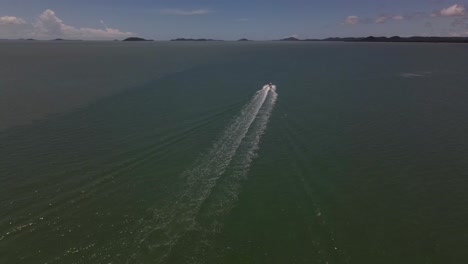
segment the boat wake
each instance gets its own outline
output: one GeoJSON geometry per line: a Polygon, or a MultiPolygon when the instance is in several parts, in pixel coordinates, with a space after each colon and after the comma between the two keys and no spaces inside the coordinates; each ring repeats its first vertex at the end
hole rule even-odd
{"type": "Polygon", "coordinates": [[[276,86],[270,84],[257,91],[251,99],[242,109],[240,114],[233,119],[207,153],[201,157],[195,165],[182,174],[185,180],[184,186],[179,189],[183,190],[172,203],[166,207],[154,211],[151,223],[145,222],[139,241],[139,251],[145,251],[145,254],[135,254],[129,263],[139,262],[150,259],[155,263],[176,262],[201,261],[206,253],[212,246],[213,237],[222,229],[222,219],[231,209],[234,205],[241,188],[242,182],[246,177],[252,161],[255,157],[259,146],[261,136],[264,132],[278,96],[276,92],[276,86]],[[188,242],[191,246],[189,250],[185,246],[188,242]],[[185,250],[174,250],[179,246],[185,250]]]}

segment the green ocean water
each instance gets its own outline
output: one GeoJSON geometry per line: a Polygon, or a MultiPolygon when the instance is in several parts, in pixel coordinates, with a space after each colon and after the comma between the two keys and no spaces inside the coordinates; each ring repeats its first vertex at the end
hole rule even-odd
{"type": "Polygon", "coordinates": [[[157,42],[133,43],[111,42],[0,42],[0,237],[0,263],[465,263],[468,258],[468,86],[468,46],[459,44],[226,42],[188,43],[157,42]],[[264,85],[270,82],[276,85],[276,90],[264,85]]]}

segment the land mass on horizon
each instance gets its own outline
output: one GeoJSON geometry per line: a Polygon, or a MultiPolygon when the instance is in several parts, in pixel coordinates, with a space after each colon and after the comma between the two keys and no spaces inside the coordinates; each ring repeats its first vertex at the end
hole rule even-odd
{"type": "MultiPolygon", "coordinates": [[[[371,36],[367,37],[333,37],[322,39],[300,39],[296,37],[289,37],[277,40],[275,41],[287,41],[302,42],[306,41],[311,42],[311,41],[322,42],[332,41],[339,42],[387,42],[426,43],[468,43],[468,37],[435,37],[431,36],[427,37],[420,36],[402,37],[398,36],[388,37],[380,37],[371,36]]],[[[189,38],[177,38],[170,41],[224,41],[222,40],[200,38],[198,39],[189,38]]],[[[236,41],[242,42],[247,41],[255,41],[246,38],[242,38],[236,41]]]]}
{"type": "MultiPolygon", "coordinates": [[[[262,40],[265,41],[273,41],[296,42],[382,42],[405,43],[468,43],[468,37],[442,37],[428,36],[430,37],[420,36],[403,37],[397,36],[389,37],[379,36],[381,37],[370,36],[366,37],[333,37],[321,39],[314,39],[310,38],[300,39],[296,37],[290,37],[274,40],[262,40]]],[[[0,39],[0,41],[59,41],[57,42],[66,41],[92,41],[94,40],[65,39],[59,38],[48,40],[41,40],[29,38],[21,38],[19,39],[0,39]]],[[[225,40],[206,38],[176,38],[169,41],[176,41],[174,42],[183,41],[209,42],[214,41],[225,41],[225,40]]],[[[120,41],[153,41],[155,40],[138,37],[129,37],[127,38],[120,41]]],[[[252,42],[257,40],[253,40],[245,38],[243,38],[233,41],[244,42],[252,42]]],[[[118,39],[114,39],[106,41],[119,41],[118,39]]]]}
{"type": "Polygon", "coordinates": [[[150,40],[138,37],[131,37],[127,38],[121,41],[152,41],[154,40],[150,40]]]}
{"type": "Polygon", "coordinates": [[[176,38],[177,39],[172,39],[169,41],[224,41],[222,40],[211,39],[203,38],[176,38]]]}
{"type": "MultiPolygon", "coordinates": [[[[403,37],[398,36],[388,37],[378,37],[370,36],[368,37],[336,37],[321,39],[294,39],[294,41],[327,41],[350,42],[405,42],[409,43],[413,42],[420,43],[468,43],[468,37],[425,37],[421,36],[403,37]]],[[[287,41],[290,39],[282,39],[282,41],[287,41]]]]}

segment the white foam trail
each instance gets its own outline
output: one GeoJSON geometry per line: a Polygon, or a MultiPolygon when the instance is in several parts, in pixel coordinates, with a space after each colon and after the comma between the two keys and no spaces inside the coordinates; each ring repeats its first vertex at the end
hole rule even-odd
{"type": "MultiPolygon", "coordinates": [[[[242,110],[239,116],[234,119],[231,124],[227,127],[208,153],[195,167],[182,174],[187,178],[187,185],[183,187],[184,191],[172,205],[171,207],[161,210],[155,212],[155,219],[158,225],[145,232],[144,236],[141,240],[146,246],[156,256],[151,256],[156,263],[163,263],[169,255],[172,249],[184,235],[187,231],[195,229],[196,223],[196,218],[200,208],[208,197],[219,179],[231,162],[243,140],[246,136],[255,120],[259,115],[258,125],[255,126],[253,141],[249,140],[248,147],[240,154],[241,160],[239,170],[235,173],[245,174],[257,148],[260,137],[266,127],[267,122],[277,96],[275,86],[271,87],[267,85],[256,93],[247,105],[242,110]],[[267,98],[269,98],[266,105],[267,109],[262,111],[263,114],[258,115],[267,98]]],[[[225,198],[221,197],[220,201],[232,200],[227,193],[225,198]]],[[[238,178],[241,176],[234,174],[228,176],[238,178]]],[[[231,189],[230,192],[235,192],[238,190],[231,189]]]]}
{"type": "MultiPolygon", "coordinates": [[[[255,122],[252,126],[251,131],[243,143],[242,153],[239,153],[238,158],[233,162],[230,176],[225,178],[231,182],[231,184],[221,192],[232,193],[232,199],[227,199],[230,201],[235,201],[238,193],[239,193],[238,189],[240,182],[246,175],[250,167],[252,160],[256,157],[261,137],[266,129],[268,122],[277,99],[278,95],[275,91],[277,87],[273,86],[265,103],[264,106],[259,113],[255,122]]],[[[221,204],[225,211],[230,209],[227,203],[225,202],[221,204]]],[[[219,210],[211,210],[214,212],[219,212],[222,210],[218,209],[219,210]]]]}
{"type": "MultiPolygon", "coordinates": [[[[273,86],[269,93],[267,98],[249,132],[246,136],[226,173],[226,176],[219,181],[216,192],[218,195],[211,200],[211,203],[206,204],[198,220],[199,237],[197,237],[193,240],[206,241],[213,240],[214,236],[221,231],[222,227],[223,218],[233,207],[238,198],[243,181],[245,180],[253,159],[256,157],[261,138],[267,127],[268,122],[277,99],[278,95],[275,91],[277,87],[273,86]]],[[[199,248],[194,249],[195,253],[206,252],[207,250],[203,247],[209,247],[213,245],[201,244],[200,243],[195,246],[199,248]]],[[[204,256],[198,256],[199,258],[204,256]]]]}
{"type": "Polygon", "coordinates": [[[237,153],[233,158],[229,167],[213,189],[209,200],[200,208],[193,231],[183,244],[191,244],[190,248],[184,250],[182,259],[188,262],[195,259],[200,263],[206,263],[206,253],[213,249],[214,245],[211,243],[222,230],[223,226],[224,218],[231,210],[234,206],[237,200],[244,180],[245,180],[253,160],[256,156],[259,148],[260,140],[267,127],[268,122],[277,99],[278,95],[273,87],[270,91],[263,106],[260,110],[255,120],[252,124],[249,131],[240,145],[237,153]]]}

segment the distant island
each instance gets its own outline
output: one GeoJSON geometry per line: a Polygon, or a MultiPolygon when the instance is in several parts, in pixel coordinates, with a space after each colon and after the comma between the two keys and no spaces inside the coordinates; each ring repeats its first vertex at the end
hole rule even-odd
{"type": "Polygon", "coordinates": [[[143,39],[145,38],[134,37],[131,37],[127,38],[121,41],[152,41],[154,40],[143,39]]]}
{"type": "Polygon", "coordinates": [[[281,41],[302,41],[300,39],[293,37],[287,37],[289,38],[285,38],[278,40],[281,41]]]}
{"type": "Polygon", "coordinates": [[[242,39],[237,40],[240,41],[252,41],[246,38],[242,38],[242,39]]]}
{"type": "Polygon", "coordinates": [[[305,39],[303,40],[292,37],[278,40],[281,41],[327,41],[348,42],[392,42],[415,43],[468,43],[468,37],[420,37],[422,36],[404,37],[395,36],[391,37],[378,37],[371,36],[367,37],[352,37],[338,38],[340,37],[321,39],[305,39]]]}
{"type": "MultiPolygon", "coordinates": [[[[81,41],[83,40],[75,39],[77,40],[71,39],[67,39],[57,38],[52,40],[53,41],[81,41]]],[[[27,40],[31,40],[33,39],[29,39],[27,40]]]]}
{"type": "Polygon", "coordinates": [[[177,38],[175,39],[171,39],[171,41],[223,41],[221,40],[209,39],[201,38],[197,39],[189,38],[177,38]]]}

